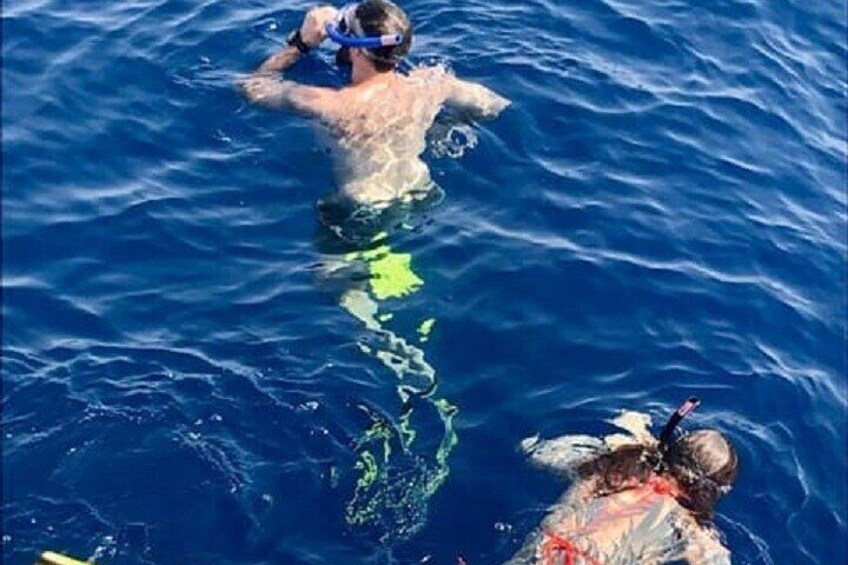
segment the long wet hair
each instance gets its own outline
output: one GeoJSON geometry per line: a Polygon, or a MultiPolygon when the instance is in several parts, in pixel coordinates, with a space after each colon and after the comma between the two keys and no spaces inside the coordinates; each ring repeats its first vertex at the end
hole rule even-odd
{"type": "Polygon", "coordinates": [[[676,499],[681,505],[692,513],[699,522],[708,522],[711,518],[716,503],[735,481],[738,470],[738,457],[734,448],[724,436],[714,430],[700,430],[684,436],[670,446],[663,459],[657,447],[638,444],[622,446],[580,465],[577,471],[580,479],[595,480],[595,497],[606,496],[634,488],[655,476],[663,476],[673,479],[681,490],[676,499]]]}
{"type": "Polygon", "coordinates": [[[403,36],[403,42],[395,46],[387,46],[364,50],[366,55],[371,61],[378,72],[387,72],[393,70],[401,59],[410,51],[412,39],[412,26],[408,17],[402,9],[392,2],[387,0],[365,0],[357,6],[355,14],[365,36],[374,36],[399,34],[403,36]]]}

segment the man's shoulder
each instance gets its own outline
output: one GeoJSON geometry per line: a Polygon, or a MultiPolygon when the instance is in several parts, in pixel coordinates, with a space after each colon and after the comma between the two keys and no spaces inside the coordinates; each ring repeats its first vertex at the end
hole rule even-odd
{"type": "Polygon", "coordinates": [[[427,85],[435,86],[436,85],[446,84],[453,76],[443,65],[434,65],[432,66],[423,66],[412,69],[408,74],[409,79],[416,82],[420,81],[427,85]]]}

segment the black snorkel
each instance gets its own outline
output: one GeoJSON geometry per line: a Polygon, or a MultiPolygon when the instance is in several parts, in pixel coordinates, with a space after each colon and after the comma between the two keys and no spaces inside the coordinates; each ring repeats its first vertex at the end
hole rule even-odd
{"type": "Polygon", "coordinates": [[[666,457],[671,446],[674,432],[682,421],[693,412],[701,403],[697,397],[690,397],[673,413],[665,425],[659,437],[658,450],[659,454],[659,458],[657,462],[657,470],[666,464],[666,457]]]}

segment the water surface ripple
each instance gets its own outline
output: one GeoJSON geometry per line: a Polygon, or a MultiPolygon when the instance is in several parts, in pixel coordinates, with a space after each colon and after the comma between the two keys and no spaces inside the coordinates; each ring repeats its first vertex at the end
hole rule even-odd
{"type": "MultiPolygon", "coordinates": [[[[383,544],[344,525],[344,511],[356,478],[354,444],[367,425],[356,405],[364,403],[387,415],[398,415],[395,376],[357,348],[365,332],[318,280],[322,261],[314,203],[333,188],[328,159],[304,120],[245,106],[232,87],[233,77],[257,64],[299,21],[307,2],[144,0],[93,2],[20,0],[3,5],[3,562],[24,565],[40,550],[55,549],[109,563],[457,563],[497,563],[509,557],[565,486],[526,467],[514,448],[526,435],[608,431],[602,422],[621,408],[648,411],[660,420],[685,394],[699,394],[706,402],[695,421],[725,429],[741,451],[739,484],[719,508],[718,521],[739,563],[841,563],[846,561],[846,114],[846,3],[785,0],[506,2],[411,0],[405,4],[417,26],[414,63],[447,62],[458,74],[484,82],[515,102],[503,118],[482,127],[436,128],[426,157],[447,197],[416,229],[393,235],[392,246],[411,256],[422,290],[393,305],[399,325],[438,318],[426,350],[444,396],[459,408],[449,478],[432,498],[425,527],[409,541],[383,544]]],[[[338,83],[328,50],[297,67],[296,78],[338,83]]],[[[436,421],[420,425],[423,440],[439,441],[436,421]]]]}

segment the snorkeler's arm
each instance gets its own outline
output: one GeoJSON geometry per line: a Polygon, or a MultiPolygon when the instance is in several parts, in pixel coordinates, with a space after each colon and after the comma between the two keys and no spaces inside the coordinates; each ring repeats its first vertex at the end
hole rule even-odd
{"type": "MultiPolygon", "coordinates": [[[[337,104],[338,93],[334,89],[303,85],[295,82],[283,79],[278,73],[265,71],[261,68],[239,82],[240,92],[252,103],[274,109],[292,109],[308,114],[320,116],[328,114],[334,110],[337,104]]],[[[296,61],[300,54],[293,46],[268,59],[267,63],[274,59],[278,62],[296,61]]]]}
{"type": "MultiPolygon", "coordinates": [[[[288,46],[264,61],[256,71],[239,82],[239,87],[244,96],[253,103],[275,109],[292,109],[315,115],[325,115],[333,111],[337,105],[338,93],[333,89],[303,85],[282,78],[281,73],[294,65],[302,55],[296,47],[288,46]]],[[[320,45],[326,38],[325,23],[335,17],[337,13],[336,9],[328,6],[320,6],[309,10],[299,31],[302,42],[311,48],[320,45]]]]}
{"type": "Polygon", "coordinates": [[[479,84],[459,79],[451,75],[447,76],[445,103],[449,105],[469,112],[478,118],[493,118],[499,115],[506,107],[510,105],[510,101],[484,86],[479,84]]]}
{"type": "Polygon", "coordinates": [[[540,440],[536,437],[525,439],[521,444],[521,451],[527,455],[530,462],[533,466],[572,478],[581,464],[605,452],[606,447],[603,441],[595,437],[582,435],[571,435],[548,440],[540,440]]]}
{"type": "Polygon", "coordinates": [[[689,538],[686,547],[684,557],[687,563],[691,565],[731,565],[730,552],[721,542],[716,531],[711,528],[706,528],[700,525],[694,523],[687,528],[689,534],[689,538]]]}

